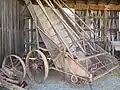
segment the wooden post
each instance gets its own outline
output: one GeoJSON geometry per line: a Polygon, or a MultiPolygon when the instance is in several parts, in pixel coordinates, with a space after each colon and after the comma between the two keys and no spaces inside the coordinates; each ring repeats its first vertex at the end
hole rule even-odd
{"type": "Polygon", "coordinates": [[[107,11],[105,9],[104,14],[103,23],[104,27],[103,36],[103,40],[106,41],[107,41],[107,37],[108,29],[107,22],[108,18],[107,15],[107,11]]]}

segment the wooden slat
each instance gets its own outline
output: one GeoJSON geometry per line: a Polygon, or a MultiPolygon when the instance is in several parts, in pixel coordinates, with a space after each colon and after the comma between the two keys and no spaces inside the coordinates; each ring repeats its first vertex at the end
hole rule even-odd
{"type": "Polygon", "coordinates": [[[14,84],[12,84],[8,82],[0,82],[3,84],[0,85],[1,87],[5,87],[9,89],[10,90],[28,90],[21,87],[14,84]]]}
{"type": "MultiPolygon", "coordinates": [[[[19,50],[16,50],[20,47],[17,46],[21,46],[24,47],[23,44],[24,44],[22,40],[19,45],[18,41],[19,43],[19,38],[21,38],[21,36],[19,36],[20,24],[19,18],[20,16],[20,9],[19,11],[20,7],[19,8],[20,3],[16,0],[1,0],[0,7],[0,21],[1,25],[0,26],[1,30],[0,37],[0,66],[2,61],[3,61],[4,57],[8,55],[8,54],[15,53],[15,52],[15,48],[17,53],[20,53],[19,50]]],[[[20,49],[21,51],[21,48],[20,49]]],[[[23,51],[23,48],[22,49],[23,51]]]]}
{"type": "Polygon", "coordinates": [[[73,4],[77,3],[86,4],[96,4],[97,6],[98,3],[107,4],[107,5],[110,4],[114,4],[118,5],[119,4],[119,0],[62,0],[65,1],[67,3],[75,3],[73,4]],[[75,2],[75,1],[76,1],[77,2],[75,2]]]}
{"type": "Polygon", "coordinates": [[[76,3],[77,4],[70,3],[66,3],[68,6],[77,10],[120,10],[120,5],[110,4],[109,5],[103,4],[97,4],[99,5],[93,4],[86,4],[88,5],[84,4],[76,3]]]}

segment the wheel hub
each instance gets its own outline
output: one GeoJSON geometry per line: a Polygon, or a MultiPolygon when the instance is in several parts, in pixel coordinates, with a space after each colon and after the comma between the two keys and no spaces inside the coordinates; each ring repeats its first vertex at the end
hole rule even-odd
{"type": "Polygon", "coordinates": [[[32,63],[32,68],[35,70],[39,69],[38,68],[38,66],[35,62],[33,65],[32,63]]]}

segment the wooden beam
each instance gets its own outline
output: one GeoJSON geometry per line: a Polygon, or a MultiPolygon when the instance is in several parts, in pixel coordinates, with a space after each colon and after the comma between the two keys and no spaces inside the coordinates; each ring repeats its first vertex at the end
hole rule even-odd
{"type": "Polygon", "coordinates": [[[84,4],[77,3],[75,4],[71,3],[67,3],[68,6],[77,10],[89,10],[87,9],[92,10],[114,10],[112,11],[116,10],[114,11],[120,11],[120,5],[110,4],[109,5],[103,4],[97,4],[99,5],[93,4],[86,4],[88,5],[84,4]]]}
{"type": "Polygon", "coordinates": [[[6,90],[10,89],[8,90],[28,90],[16,85],[8,82],[2,81],[0,85],[2,87],[9,88],[6,90]]]}
{"type": "Polygon", "coordinates": [[[106,41],[107,41],[107,34],[108,30],[107,21],[108,17],[107,16],[107,11],[104,11],[104,13],[103,17],[104,15],[103,22],[104,29],[103,34],[103,40],[106,41]]]}

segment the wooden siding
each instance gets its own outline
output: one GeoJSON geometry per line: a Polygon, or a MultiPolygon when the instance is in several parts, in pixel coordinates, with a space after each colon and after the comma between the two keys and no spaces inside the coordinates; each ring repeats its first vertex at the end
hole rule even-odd
{"type": "Polygon", "coordinates": [[[1,4],[0,2],[0,65],[2,62],[4,57],[8,55],[9,54],[18,54],[22,52],[23,52],[24,48],[23,35],[23,29],[22,31],[23,24],[22,26],[23,22],[22,24],[23,20],[21,14],[20,16],[21,11],[21,7],[22,7],[19,2],[18,0],[0,0],[1,4]]]}

